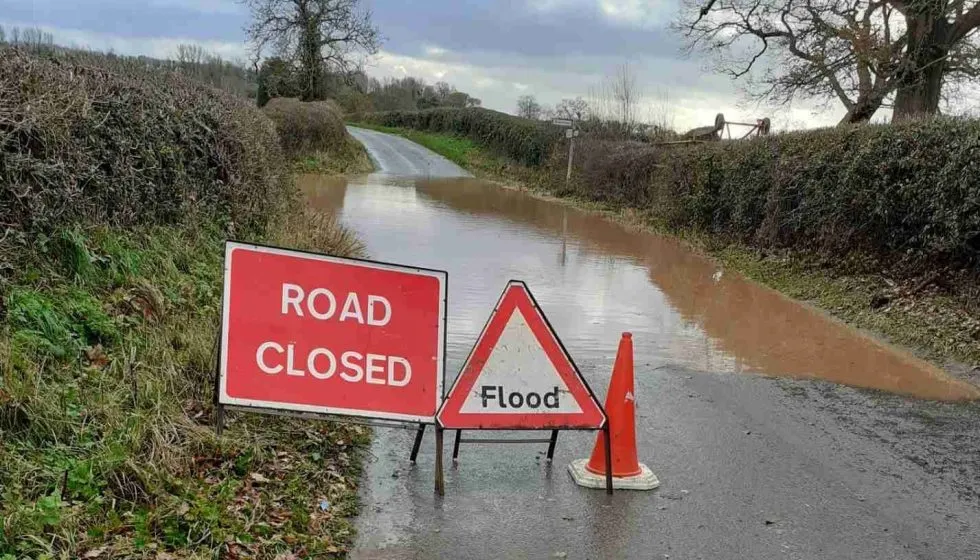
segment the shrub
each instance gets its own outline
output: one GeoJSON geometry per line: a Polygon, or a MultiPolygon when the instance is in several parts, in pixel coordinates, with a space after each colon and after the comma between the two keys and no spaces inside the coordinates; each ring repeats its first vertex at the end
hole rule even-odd
{"type": "Polygon", "coordinates": [[[567,190],[564,184],[564,153],[556,150],[550,163],[550,187],[560,194],[572,194],[598,201],[643,209],[673,228],[694,228],[756,246],[801,248],[832,257],[853,252],[878,257],[917,273],[932,265],[980,268],[980,167],[975,153],[980,149],[980,122],[972,120],[934,119],[891,125],[848,127],[787,133],[750,140],[677,147],[665,147],[586,140],[577,152],[575,181],[567,190]]]}
{"type": "Polygon", "coordinates": [[[246,101],[170,72],[141,69],[133,64],[125,72],[110,66],[113,58],[105,57],[106,67],[99,66],[91,54],[77,59],[71,52],[54,52],[34,56],[16,48],[0,47],[0,163],[0,219],[8,229],[30,233],[54,230],[76,222],[128,227],[137,224],[178,224],[192,215],[204,215],[240,233],[261,231],[291,190],[272,123],[246,101]]]}
{"type": "Polygon", "coordinates": [[[345,148],[348,137],[344,124],[341,110],[333,101],[303,102],[294,98],[273,98],[262,109],[276,125],[281,145],[286,155],[294,158],[318,152],[332,152],[345,148]]]}
{"type": "Polygon", "coordinates": [[[467,137],[499,154],[529,166],[538,166],[544,163],[555,145],[562,137],[561,130],[548,123],[525,119],[482,108],[438,108],[420,111],[396,111],[365,114],[362,121],[376,125],[408,128],[453,134],[467,137]]]}

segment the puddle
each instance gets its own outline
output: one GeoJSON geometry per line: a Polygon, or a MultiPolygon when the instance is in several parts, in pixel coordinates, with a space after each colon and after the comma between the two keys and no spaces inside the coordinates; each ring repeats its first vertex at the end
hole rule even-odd
{"type": "Polygon", "coordinates": [[[612,358],[621,331],[633,331],[639,375],[651,367],[674,364],[698,370],[823,379],[839,383],[938,400],[980,399],[980,389],[948,375],[925,362],[838,323],[820,313],[726,271],[669,238],[633,231],[601,217],[472,179],[431,179],[399,178],[377,174],[348,180],[315,176],[300,177],[300,184],[316,207],[336,215],[362,237],[373,259],[449,271],[449,355],[463,359],[507,281],[514,278],[526,281],[573,356],[581,361],[612,358]]]}

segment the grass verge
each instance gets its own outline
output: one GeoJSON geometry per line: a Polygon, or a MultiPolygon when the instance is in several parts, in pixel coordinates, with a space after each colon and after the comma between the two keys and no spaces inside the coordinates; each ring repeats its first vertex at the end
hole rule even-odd
{"type": "MultiPolygon", "coordinates": [[[[102,227],[74,227],[50,236],[27,238],[16,254],[15,273],[1,279],[0,328],[0,558],[343,558],[353,535],[350,518],[355,512],[360,456],[369,434],[360,427],[247,415],[231,415],[225,437],[218,441],[212,430],[212,384],[219,317],[224,232],[215,226],[151,226],[127,231],[102,227]]],[[[342,255],[357,255],[361,250],[355,238],[325,217],[299,210],[273,231],[265,241],[342,255]]]]}
{"type": "Polygon", "coordinates": [[[874,269],[873,265],[829,262],[814,255],[795,251],[767,252],[722,240],[696,231],[671,229],[640,210],[569,197],[557,198],[539,185],[547,184],[540,172],[505,160],[468,139],[442,134],[358,123],[354,125],[403,136],[447,157],[480,177],[528,190],[533,193],[605,215],[634,227],[682,238],[693,248],[720,261],[726,267],[795,299],[806,302],[855,327],[869,331],[892,343],[903,346],[959,376],[980,384],[980,311],[974,292],[954,285],[943,285],[940,278],[925,284],[894,280],[883,274],[852,272],[857,269],[874,269]]]}

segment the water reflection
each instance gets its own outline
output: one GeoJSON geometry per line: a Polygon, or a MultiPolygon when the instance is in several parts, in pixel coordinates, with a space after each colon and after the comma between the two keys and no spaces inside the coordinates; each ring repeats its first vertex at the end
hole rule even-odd
{"type": "Polygon", "coordinates": [[[825,379],[841,383],[936,399],[978,398],[980,391],[903,352],[898,351],[842,325],[809,308],[734,275],[721,272],[713,262],[690,251],[674,240],[635,231],[600,217],[472,179],[414,180],[373,175],[348,181],[311,176],[300,179],[314,206],[336,214],[359,233],[374,258],[448,270],[450,274],[449,358],[462,359],[507,280],[515,277],[527,281],[571,352],[579,360],[611,357],[620,331],[633,331],[640,365],[678,364],[697,369],[825,379]]]}

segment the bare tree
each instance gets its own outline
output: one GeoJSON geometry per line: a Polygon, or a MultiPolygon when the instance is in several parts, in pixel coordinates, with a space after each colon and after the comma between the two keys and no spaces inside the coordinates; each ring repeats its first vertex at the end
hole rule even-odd
{"type": "Polygon", "coordinates": [[[576,121],[584,120],[589,114],[589,104],[580,97],[573,99],[566,98],[561,100],[556,106],[554,110],[555,117],[565,119],[576,121]]]}
{"type": "Polygon", "coordinates": [[[636,78],[630,67],[629,63],[625,63],[616,69],[611,82],[611,89],[616,105],[617,118],[623,125],[626,133],[633,131],[638,122],[637,111],[638,103],[641,95],[636,78]]]}
{"type": "Polygon", "coordinates": [[[749,90],[756,97],[780,104],[800,97],[838,100],[848,111],[841,122],[863,122],[869,120],[891,95],[895,94],[895,119],[917,114],[938,112],[942,83],[980,75],[980,60],[974,32],[980,24],[980,3],[976,0],[690,0],[676,27],[687,35],[690,48],[704,50],[715,55],[721,71],[736,79],[750,76],[749,90]]]}
{"type": "Polygon", "coordinates": [[[180,66],[185,68],[194,65],[203,65],[210,55],[204,48],[199,45],[191,44],[181,44],[177,46],[176,59],[180,66]]]}
{"type": "Polygon", "coordinates": [[[690,41],[689,48],[702,48],[718,56],[718,69],[735,79],[749,75],[758,64],[768,64],[750,84],[751,91],[756,97],[778,104],[789,103],[798,96],[824,99],[835,98],[848,110],[842,122],[868,121],[895,88],[894,71],[900,33],[893,24],[893,10],[885,3],[847,0],[710,0],[702,9],[695,0],[688,7],[684,28],[690,41]]]}
{"type": "Polygon", "coordinates": [[[647,121],[652,128],[651,132],[656,136],[673,133],[674,125],[674,112],[670,102],[670,97],[667,91],[662,89],[658,89],[653,98],[649,101],[647,121]]]}
{"type": "Polygon", "coordinates": [[[533,95],[525,95],[518,98],[517,105],[517,116],[529,119],[537,120],[542,115],[542,108],[533,95]]]}
{"type": "Polygon", "coordinates": [[[272,47],[280,54],[296,60],[299,67],[299,83],[303,100],[321,99],[325,94],[323,85],[325,72],[349,75],[359,68],[365,56],[376,54],[381,44],[380,32],[372,23],[370,12],[359,10],[359,0],[241,0],[251,10],[253,21],[246,30],[257,57],[268,47],[272,47]]]}

